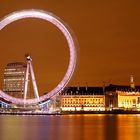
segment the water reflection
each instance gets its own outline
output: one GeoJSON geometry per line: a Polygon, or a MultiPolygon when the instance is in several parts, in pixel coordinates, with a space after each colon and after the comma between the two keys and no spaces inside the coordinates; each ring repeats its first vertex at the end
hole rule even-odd
{"type": "Polygon", "coordinates": [[[103,129],[104,133],[104,140],[118,140],[118,116],[116,115],[107,115],[103,117],[104,123],[103,122],[103,127],[104,131],[103,129]]]}
{"type": "Polygon", "coordinates": [[[51,115],[53,116],[0,116],[0,140],[54,140],[89,140],[93,139],[98,140],[131,140],[140,139],[140,115],[73,115],[55,116],[51,115]]]}
{"type": "Polygon", "coordinates": [[[118,117],[120,118],[119,119],[118,126],[119,126],[118,129],[118,133],[119,139],[135,140],[140,139],[140,116],[138,115],[122,115],[118,117]]]}

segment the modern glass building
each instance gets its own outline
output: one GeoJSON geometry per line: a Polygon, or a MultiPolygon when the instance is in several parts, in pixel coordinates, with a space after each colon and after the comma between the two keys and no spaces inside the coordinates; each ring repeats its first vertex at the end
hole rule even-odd
{"type": "Polygon", "coordinates": [[[24,89],[25,77],[27,65],[25,63],[21,62],[14,62],[16,63],[11,63],[7,64],[7,65],[4,71],[4,78],[3,87],[3,91],[12,96],[18,98],[23,98],[24,89]]]}

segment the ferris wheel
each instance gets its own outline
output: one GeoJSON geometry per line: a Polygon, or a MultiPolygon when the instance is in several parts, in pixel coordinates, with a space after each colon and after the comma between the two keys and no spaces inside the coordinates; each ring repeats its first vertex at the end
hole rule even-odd
{"type": "MultiPolygon", "coordinates": [[[[27,105],[38,104],[41,102],[48,100],[54,96],[55,95],[61,92],[68,83],[72,76],[75,69],[77,57],[76,44],[75,38],[74,38],[70,29],[63,21],[53,14],[46,11],[35,9],[24,10],[18,11],[11,13],[5,17],[0,21],[0,30],[1,30],[8,25],[13,22],[21,19],[30,18],[35,18],[42,19],[51,23],[54,25],[62,32],[66,39],[68,44],[70,55],[68,68],[63,78],[60,82],[55,88],[45,95],[41,96],[39,96],[35,80],[34,79],[34,86],[35,98],[27,99],[26,98],[28,82],[25,82],[25,85],[24,98],[16,98],[11,96],[0,90],[0,97],[5,99],[6,100],[18,105],[27,105]]],[[[27,70],[30,69],[31,69],[32,72],[32,67],[31,60],[30,56],[28,56],[27,66],[27,70]]],[[[35,73],[31,72],[32,78],[34,78],[35,79],[34,74],[35,73]]],[[[28,76],[26,76],[26,80],[28,80],[28,76]]]]}

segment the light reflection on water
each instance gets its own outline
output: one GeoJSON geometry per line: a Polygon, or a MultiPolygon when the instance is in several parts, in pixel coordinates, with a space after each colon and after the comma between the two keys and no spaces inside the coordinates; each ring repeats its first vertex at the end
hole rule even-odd
{"type": "Polygon", "coordinates": [[[49,116],[0,116],[0,140],[92,140],[90,139],[97,140],[136,140],[140,139],[140,115],[64,115],[56,116],[51,115],[49,116]]]}

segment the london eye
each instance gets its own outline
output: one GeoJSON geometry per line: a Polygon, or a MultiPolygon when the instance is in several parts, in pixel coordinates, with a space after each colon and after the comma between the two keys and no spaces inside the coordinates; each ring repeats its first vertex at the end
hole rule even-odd
{"type": "MultiPolygon", "coordinates": [[[[26,89],[24,93],[24,98],[16,98],[9,95],[4,92],[5,91],[0,90],[0,97],[4,99],[17,105],[27,105],[38,104],[41,102],[46,101],[53,97],[55,95],[61,92],[68,83],[72,76],[75,69],[77,57],[76,46],[75,38],[74,38],[70,29],[61,19],[53,14],[46,11],[35,9],[24,10],[18,11],[11,13],[3,18],[0,22],[0,30],[1,30],[8,25],[13,22],[21,19],[30,18],[35,18],[44,20],[49,22],[56,26],[63,34],[68,44],[70,56],[69,61],[68,68],[64,76],[58,85],[48,93],[42,96],[39,96],[36,86],[36,82],[35,81],[33,85],[34,87],[34,92],[36,92],[35,95],[36,95],[35,98],[26,99],[27,89],[27,87],[28,83],[26,83],[25,89],[26,89]]],[[[28,59],[29,68],[32,69],[31,60],[32,59],[28,59]]],[[[32,74],[32,78],[34,78],[34,74],[32,71],[31,76],[32,74]]],[[[26,80],[29,78],[27,77],[25,78],[27,78],[26,80]]]]}

